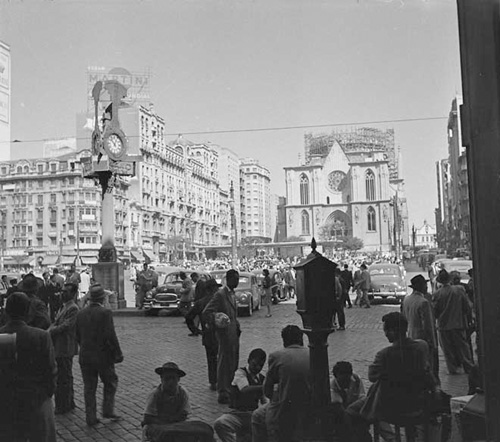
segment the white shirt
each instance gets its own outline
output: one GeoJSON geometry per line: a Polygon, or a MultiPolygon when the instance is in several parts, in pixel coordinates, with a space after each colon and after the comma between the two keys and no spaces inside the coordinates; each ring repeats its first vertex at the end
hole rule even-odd
{"type": "Polygon", "coordinates": [[[90,276],[87,272],[83,272],[80,274],[80,278],[81,280],[79,286],[79,290],[84,294],[85,294],[89,291],[90,285],[90,276]]]}

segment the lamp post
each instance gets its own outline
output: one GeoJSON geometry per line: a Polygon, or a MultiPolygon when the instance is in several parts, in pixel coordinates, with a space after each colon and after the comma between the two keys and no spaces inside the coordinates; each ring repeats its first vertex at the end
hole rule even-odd
{"type": "Polygon", "coordinates": [[[230,192],[230,197],[229,202],[230,208],[231,230],[231,240],[232,262],[232,268],[236,268],[238,262],[237,249],[237,229],[236,222],[235,209],[234,190],[233,181],[231,181],[230,192]]]}
{"type": "Polygon", "coordinates": [[[315,440],[327,440],[329,436],[329,408],[330,401],[329,366],[327,349],[328,345],[327,341],[329,334],[333,333],[332,322],[336,294],[335,285],[335,270],[337,265],[316,251],[316,242],[313,238],[311,243],[312,251],[306,258],[294,267],[296,271],[296,282],[297,312],[301,315],[304,331],[309,340],[310,356],[310,367],[312,383],[311,411],[313,418],[310,434],[315,440]]]}

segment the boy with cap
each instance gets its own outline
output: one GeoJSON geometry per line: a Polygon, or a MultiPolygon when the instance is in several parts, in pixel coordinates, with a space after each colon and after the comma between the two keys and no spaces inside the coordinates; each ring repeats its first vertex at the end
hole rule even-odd
{"type": "Polygon", "coordinates": [[[142,424],[143,428],[143,440],[153,442],[167,442],[175,439],[181,441],[184,435],[188,439],[194,435],[201,442],[213,442],[213,430],[209,425],[200,421],[186,421],[191,411],[187,392],[179,383],[180,378],[187,374],[173,362],[168,362],[154,370],[161,378],[161,384],[152,391],[147,400],[142,424]]]}

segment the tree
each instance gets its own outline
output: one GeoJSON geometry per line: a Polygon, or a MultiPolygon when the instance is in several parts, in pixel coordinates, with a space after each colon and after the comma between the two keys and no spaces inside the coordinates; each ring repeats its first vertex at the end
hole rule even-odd
{"type": "Polygon", "coordinates": [[[348,250],[355,251],[363,248],[364,244],[362,240],[360,238],[356,237],[346,237],[342,239],[343,243],[343,247],[348,250]]]}

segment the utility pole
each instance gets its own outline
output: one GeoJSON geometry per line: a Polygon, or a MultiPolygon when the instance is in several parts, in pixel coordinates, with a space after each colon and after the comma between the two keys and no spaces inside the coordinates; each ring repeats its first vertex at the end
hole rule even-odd
{"type": "Polygon", "coordinates": [[[231,181],[230,190],[230,198],[229,202],[230,208],[231,230],[231,239],[232,261],[232,267],[236,269],[238,261],[237,250],[237,231],[235,211],[235,207],[234,190],[233,181],[231,181]]]}
{"type": "Polygon", "coordinates": [[[500,49],[500,2],[496,0],[458,0],[458,16],[463,96],[462,117],[462,138],[466,151],[468,168],[475,295],[480,343],[478,350],[480,368],[483,378],[485,397],[485,412],[487,441],[500,441],[500,355],[498,351],[498,342],[500,342],[500,328],[498,324],[498,313],[500,309],[500,300],[497,281],[492,275],[498,274],[498,251],[500,247],[500,236],[498,230],[498,220],[500,216],[500,205],[497,196],[499,188],[500,150],[500,67],[499,59],[500,49]]]}

